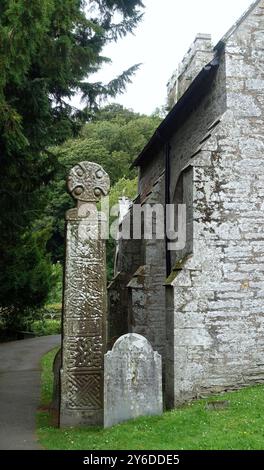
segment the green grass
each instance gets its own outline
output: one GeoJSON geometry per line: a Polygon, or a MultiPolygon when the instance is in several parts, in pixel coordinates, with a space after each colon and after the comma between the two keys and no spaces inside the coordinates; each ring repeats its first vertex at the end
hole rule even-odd
{"type": "Polygon", "coordinates": [[[46,407],[50,404],[52,399],[53,385],[53,374],[52,372],[53,362],[56,354],[60,347],[56,347],[42,357],[41,362],[42,373],[41,374],[41,403],[42,407],[46,407]]]}
{"type": "MultiPolygon", "coordinates": [[[[213,399],[230,400],[230,407],[221,411],[210,411],[206,409],[206,400],[200,400],[189,404],[179,409],[166,413],[161,417],[142,418],[118,425],[110,429],[95,428],[75,429],[71,428],[64,430],[57,429],[52,426],[49,413],[40,411],[38,415],[38,436],[41,443],[46,449],[62,450],[66,449],[73,450],[190,450],[215,450],[229,449],[240,450],[264,450],[264,421],[263,417],[264,401],[264,386],[256,386],[236,392],[227,393],[217,397],[210,397],[210,401],[213,399]]],[[[42,404],[46,405],[51,401],[52,383],[51,368],[56,349],[43,357],[42,364],[43,368],[42,379],[42,404]]]]}

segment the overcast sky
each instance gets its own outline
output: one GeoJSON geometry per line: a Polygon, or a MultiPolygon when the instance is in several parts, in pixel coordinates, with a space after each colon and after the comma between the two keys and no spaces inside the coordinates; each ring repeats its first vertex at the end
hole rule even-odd
{"type": "Polygon", "coordinates": [[[193,41],[197,33],[208,33],[212,35],[214,45],[251,4],[254,0],[142,0],[146,7],[143,21],[135,31],[135,35],[130,35],[116,43],[110,44],[103,53],[112,59],[112,65],[107,66],[93,79],[108,82],[115,76],[136,63],[142,63],[141,69],[134,78],[132,84],[128,85],[126,93],[117,97],[116,101],[138,112],[149,114],[153,112],[155,108],[164,105],[166,100],[166,85],[173,72],[193,41]]]}

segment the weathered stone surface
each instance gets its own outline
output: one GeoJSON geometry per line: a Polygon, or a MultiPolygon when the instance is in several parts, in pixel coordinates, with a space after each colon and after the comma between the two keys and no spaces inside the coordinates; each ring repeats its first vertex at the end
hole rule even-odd
{"type": "MultiPolygon", "coordinates": [[[[250,8],[224,38],[214,52],[219,62],[219,67],[214,78],[205,90],[203,98],[173,131],[168,130],[170,150],[170,200],[172,201],[183,172],[189,167],[193,168],[192,181],[184,183],[187,195],[192,201],[193,217],[188,219],[193,225],[193,242],[190,256],[184,259],[180,267],[175,264],[166,287],[166,303],[164,293],[165,273],[165,243],[158,240],[141,240],[141,263],[130,273],[130,300],[129,309],[130,331],[142,334],[148,338],[154,348],[161,352],[166,366],[165,396],[169,407],[175,406],[189,399],[200,395],[264,382],[264,360],[263,356],[264,334],[263,300],[264,264],[264,167],[263,163],[264,77],[264,0],[254,1],[250,8]]],[[[165,188],[164,180],[157,184],[158,179],[164,170],[165,146],[140,166],[138,202],[143,204],[155,202],[164,205],[164,193],[156,188],[165,188]]],[[[187,83],[188,75],[200,71],[193,68],[198,55],[188,62],[192,55],[184,59],[181,92],[187,83]]],[[[170,90],[175,98],[175,77],[170,90]]],[[[212,51],[208,48],[208,62],[212,51]]],[[[209,38],[204,38],[209,46],[209,38]]]]}
{"type": "MultiPolygon", "coordinates": [[[[181,134],[191,133],[193,119],[197,124],[197,136],[200,122],[205,124],[207,118],[203,111],[211,112],[211,104],[216,107],[222,102],[216,99],[221,88],[226,101],[223,105],[219,124],[211,131],[212,135],[202,146],[202,151],[211,152],[207,167],[201,168],[193,158],[194,243],[192,256],[185,262],[167,290],[167,328],[168,336],[167,347],[166,394],[168,406],[173,406],[202,394],[237,388],[254,383],[264,383],[263,344],[264,340],[263,305],[259,290],[263,275],[263,246],[264,220],[261,206],[263,198],[263,105],[259,98],[263,96],[263,55],[256,53],[263,51],[264,39],[262,34],[262,45],[254,39],[256,30],[263,30],[264,0],[255,3],[255,7],[226,40],[225,50],[219,55],[220,67],[214,84],[198,110],[200,117],[194,113],[172,140],[173,155],[185,155],[185,149],[190,143],[181,134]],[[185,286],[182,279],[188,277],[190,284],[185,286]],[[241,86],[238,92],[238,79],[241,86]],[[256,54],[259,58],[256,64],[256,54]]],[[[172,164],[173,170],[172,181],[176,181],[182,162],[176,158],[172,164]]]]}
{"type": "Polygon", "coordinates": [[[68,183],[68,187],[71,194],[77,201],[77,208],[69,211],[66,216],[67,221],[66,232],[66,254],[64,292],[63,327],[63,352],[61,376],[61,395],[60,422],[61,426],[94,425],[103,424],[103,359],[106,347],[106,308],[107,304],[106,293],[106,268],[105,241],[102,237],[104,229],[104,219],[96,210],[96,201],[109,190],[109,177],[99,165],[87,162],[82,162],[71,171],[68,183]]]}
{"type": "Polygon", "coordinates": [[[181,97],[199,73],[203,67],[207,65],[213,58],[213,48],[211,35],[205,34],[198,34],[183,59],[178,68],[169,81],[167,86],[168,92],[168,101],[170,106],[174,105],[181,97]]]}
{"type": "Polygon", "coordinates": [[[161,356],[156,352],[154,352],[149,342],[143,337],[137,334],[127,334],[117,340],[112,350],[105,355],[104,401],[104,426],[109,427],[121,422],[141,416],[150,415],[159,415],[163,413],[162,392],[162,375],[161,356]]]}
{"type": "MultiPolygon", "coordinates": [[[[130,272],[134,268],[132,266],[139,263],[138,258],[139,258],[137,246],[133,244],[133,240],[126,240],[125,234],[131,232],[131,218],[130,209],[133,202],[124,196],[119,199],[119,227],[118,240],[116,245],[116,249],[114,271],[114,277],[108,286],[108,317],[107,346],[108,350],[112,348],[116,340],[121,336],[129,332],[128,325],[128,306],[129,302],[127,285],[130,279],[130,272]]],[[[136,241],[139,247],[139,241],[136,241]]]]}
{"type": "Polygon", "coordinates": [[[108,287],[108,300],[109,298],[108,307],[108,324],[107,345],[108,349],[111,349],[117,339],[121,336],[129,332],[128,321],[128,311],[127,307],[129,302],[127,285],[129,281],[129,276],[125,273],[118,273],[111,282],[108,287]]]}
{"type": "MultiPolygon", "coordinates": [[[[165,304],[165,292],[164,281],[166,277],[166,265],[164,240],[157,237],[154,231],[153,240],[140,240],[139,250],[141,254],[141,263],[131,275],[130,281],[127,285],[129,292],[128,319],[129,332],[136,333],[145,336],[151,344],[154,349],[162,356],[163,366],[163,372],[165,368],[166,319],[165,304]]],[[[151,208],[157,203],[164,204],[165,198],[164,190],[165,186],[164,178],[164,174],[158,176],[152,184],[151,190],[144,200],[151,208]]],[[[157,222],[154,216],[152,220],[154,228],[157,222]]]]}
{"type": "Polygon", "coordinates": [[[75,166],[70,172],[67,182],[68,189],[72,197],[78,201],[83,202],[98,202],[103,194],[105,196],[109,193],[110,182],[109,177],[106,173],[101,166],[95,163],[86,162],[82,162],[75,166]]]}

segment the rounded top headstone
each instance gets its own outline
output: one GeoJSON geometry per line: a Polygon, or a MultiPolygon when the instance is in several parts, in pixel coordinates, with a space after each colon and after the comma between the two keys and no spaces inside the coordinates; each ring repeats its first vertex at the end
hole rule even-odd
{"type": "Polygon", "coordinates": [[[106,196],[108,194],[110,187],[110,179],[108,175],[102,167],[98,164],[91,162],[81,162],[72,168],[70,172],[68,177],[67,184],[68,190],[72,197],[77,200],[81,202],[98,202],[102,196],[106,196]]]}
{"type": "Polygon", "coordinates": [[[120,352],[134,349],[139,350],[143,350],[150,353],[154,351],[151,345],[148,340],[144,337],[138,334],[134,333],[130,333],[120,337],[115,343],[112,349],[112,352],[120,352]]]}

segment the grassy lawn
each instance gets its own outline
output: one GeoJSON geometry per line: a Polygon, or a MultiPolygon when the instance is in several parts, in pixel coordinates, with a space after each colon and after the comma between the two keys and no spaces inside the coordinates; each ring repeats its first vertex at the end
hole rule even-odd
{"type": "MultiPolygon", "coordinates": [[[[212,398],[222,400],[230,400],[229,408],[219,411],[206,409],[206,400],[197,401],[171,412],[167,412],[161,417],[142,418],[119,425],[107,430],[99,428],[71,429],[63,430],[52,427],[49,413],[44,411],[38,411],[38,436],[41,443],[46,449],[63,450],[163,450],[196,450],[204,449],[208,450],[223,449],[264,450],[264,421],[263,417],[264,401],[264,386],[256,386],[236,392],[228,393],[212,398]]],[[[51,401],[52,387],[52,364],[56,349],[42,357],[42,406],[46,405],[51,401]]]]}

